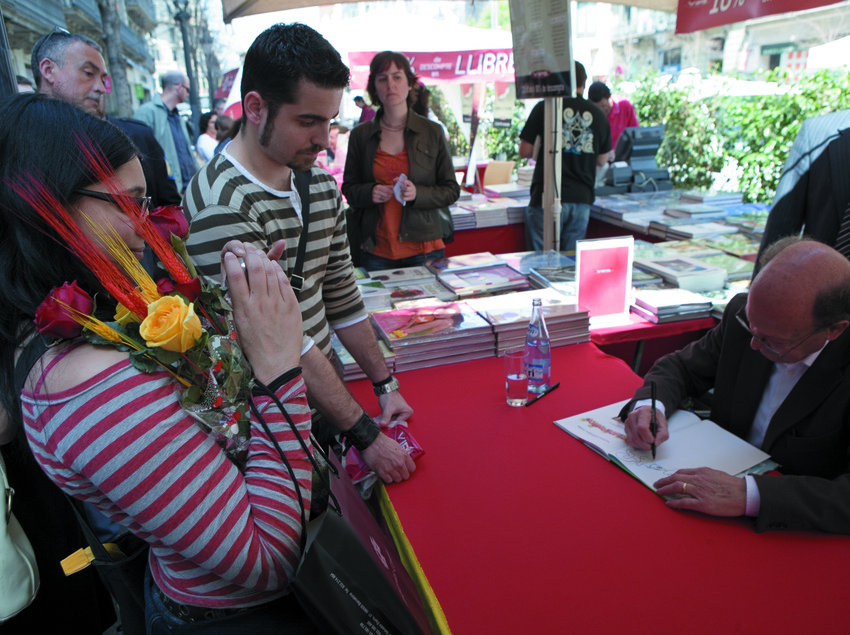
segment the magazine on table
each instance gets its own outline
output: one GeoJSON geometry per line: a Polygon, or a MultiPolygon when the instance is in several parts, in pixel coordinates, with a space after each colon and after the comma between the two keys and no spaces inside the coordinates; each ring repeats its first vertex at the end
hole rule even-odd
{"type": "Polygon", "coordinates": [[[766,453],[709,420],[704,420],[688,410],[677,410],[668,420],[669,439],[657,447],[656,458],[652,458],[651,451],[633,448],[626,443],[625,424],[618,418],[619,411],[630,400],[626,399],[600,408],[555,421],[556,425],[575,438],[631,475],[655,492],[654,482],[681,469],[708,467],[737,476],[765,473],[779,466],[766,453]]]}

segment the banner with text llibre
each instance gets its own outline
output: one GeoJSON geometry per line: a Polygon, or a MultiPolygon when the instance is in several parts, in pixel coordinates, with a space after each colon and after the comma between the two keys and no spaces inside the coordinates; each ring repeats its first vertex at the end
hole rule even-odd
{"type": "Polygon", "coordinates": [[[816,8],[836,3],[840,0],[679,0],[677,15],[676,33],[687,33],[765,16],[816,8]]]}

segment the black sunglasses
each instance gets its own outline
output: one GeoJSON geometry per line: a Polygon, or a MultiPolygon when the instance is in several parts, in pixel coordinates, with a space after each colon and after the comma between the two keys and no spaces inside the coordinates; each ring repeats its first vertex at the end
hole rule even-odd
{"type": "Polygon", "coordinates": [[[42,52],[47,44],[53,36],[59,34],[65,36],[70,36],[70,32],[64,28],[57,25],[48,35],[44,36],[36,51],[36,59],[39,64],[43,58],[42,52]]]}

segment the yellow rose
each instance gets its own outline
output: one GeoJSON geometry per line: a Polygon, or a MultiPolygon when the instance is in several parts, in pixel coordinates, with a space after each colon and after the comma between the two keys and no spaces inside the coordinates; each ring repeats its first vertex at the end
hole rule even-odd
{"type": "Polygon", "coordinates": [[[138,321],[137,316],[121,303],[117,304],[114,320],[123,326],[127,326],[129,323],[138,321]]]}
{"type": "Polygon", "coordinates": [[[140,335],[144,338],[148,347],[160,347],[169,351],[182,353],[193,347],[197,338],[201,336],[202,330],[199,318],[195,315],[193,302],[187,306],[182,298],[178,296],[164,296],[148,305],[148,315],[141,324],[139,328],[140,335]]]}

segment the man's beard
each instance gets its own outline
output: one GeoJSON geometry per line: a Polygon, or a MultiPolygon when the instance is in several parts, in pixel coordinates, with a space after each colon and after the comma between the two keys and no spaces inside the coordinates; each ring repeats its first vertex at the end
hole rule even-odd
{"type": "MultiPolygon", "coordinates": [[[[293,170],[304,171],[311,169],[315,162],[315,157],[310,157],[298,156],[304,153],[313,154],[317,154],[325,149],[320,146],[313,145],[299,150],[293,158],[286,162],[286,166],[293,170]]],[[[273,119],[268,119],[262,129],[259,140],[260,146],[266,148],[270,146],[272,134],[274,130],[273,119]]]]}

